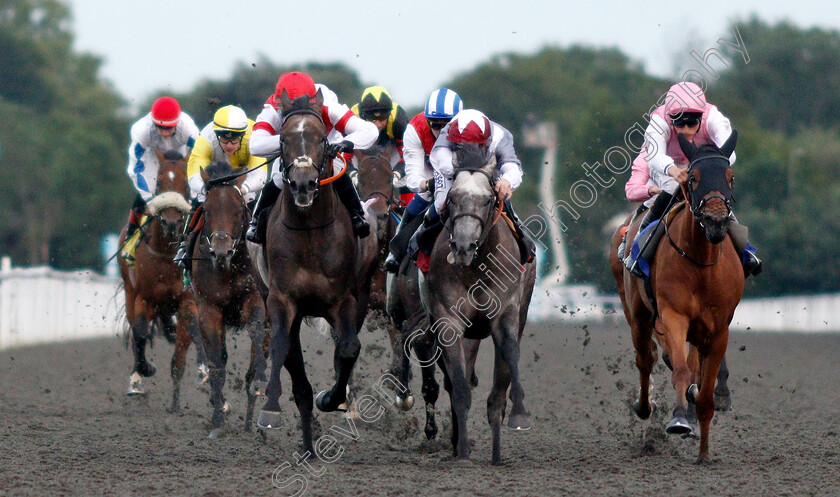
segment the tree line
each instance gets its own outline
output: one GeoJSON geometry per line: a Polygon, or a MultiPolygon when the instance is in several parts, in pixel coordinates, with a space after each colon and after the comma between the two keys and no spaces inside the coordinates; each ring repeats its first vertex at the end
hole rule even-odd
{"type": "MultiPolygon", "coordinates": [[[[18,264],[49,264],[57,268],[103,267],[99,244],[103,235],[122,229],[134,192],[125,173],[130,124],[140,115],[126,115],[126,100],[100,78],[101,58],[73,52],[68,8],[58,0],[0,0],[0,114],[6,118],[0,133],[0,246],[18,264]]],[[[833,262],[835,249],[840,243],[840,180],[832,173],[840,153],[840,135],[834,121],[840,107],[840,33],[831,29],[803,29],[784,22],[771,25],[755,18],[729,26],[739,32],[750,62],[715,65],[716,76],[707,78],[707,98],[725,113],[739,131],[735,214],[751,231],[751,241],[766,262],[766,272],[748,283],[749,296],[836,291],[840,288],[840,271],[833,262]]],[[[537,189],[543,151],[522,146],[521,128],[529,118],[555,122],[559,131],[558,167],[552,184],[558,199],[569,198],[571,188],[599,163],[603,167],[605,151],[624,144],[627,131],[644,116],[674,81],[650,76],[642,66],[615,48],[546,47],[533,54],[498,54],[471,71],[440,83],[459,92],[468,106],[479,109],[514,133],[526,180],[513,198],[522,217],[547,215],[538,205],[537,189]]],[[[280,66],[263,57],[256,64],[238,64],[229,80],[204,80],[188,92],[174,95],[201,128],[209,120],[220,105],[237,104],[254,118],[282,72],[302,69],[331,88],[350,106],[371,82],[361,81],[353,69],[341,63],[280,66]]],[[[609,173],[602,167],[594,203],[576,210],[577,218],[559,210],[571,262],[571,281],[595,283],[604,291],[614,291],[606,260],[610,221],[634,207],[625,200],[623,186],[630,172],[609,173]]],[[[723,46],[721,53],[735,60],[740,54],[723,46]]],[[[157,95],[139,106],[144,115],[157,95]]],[[[422,109],[407,109],[410,116],[422,109]]],[[[706,47],[694,48],[702,55],[706,47]]]]}

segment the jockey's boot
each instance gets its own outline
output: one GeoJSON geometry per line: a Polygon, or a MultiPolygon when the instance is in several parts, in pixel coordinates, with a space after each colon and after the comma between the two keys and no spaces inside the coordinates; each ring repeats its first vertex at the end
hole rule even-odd
{"type": "Polygon", "coordinates": [[[133,266],[135,258],[136,249],[142,233],[139,228],[143,221],[143,213],[145,210],[145,203],[140,195],[138,194],[130,211],[127,227],[126,239],[122,247],[121,256],[129,267],[133,266]]]}
{"type": "Polygon", "coordinates": [[[417,218],[417,215],[411,214],[406,210],[397,228],[396,232],[389,245],[389,253],[384,263],[384,271],[393,273],[397,272],[406,250],[411,233],[407,227],[413,220],[417,218]]]}
{"type": "Polygon", "coordinates": [[[741,260],[743,266],[745,277],[759,275],[763,269],[763,263],[755,254],[755,248],[748,243],[748,227],[739,224],[733,213],[730,213],[730,224],[728,230],[734,246],[741,260]]]}
{"type": "Polygon", "coordinates": [[[513,209],[511,202],[507,200],[504,205],[505,212],[512,221],[516,230],[517,238],[517,242],[520,252],[520,263],[525,264],[534,260],[536,255],[536,244],[530,237],[528,232],[524,228],[520,220],[513,209]]]}
{"type": "Polygon", "coordinates": [[[370,228],[369,224],[365,218],[365,213],[358,194],[349,176],[345,174],[334,181],[333,185],[338,196],[342,203],[348,211],[351,217],[351,221],[354,234],[360,238],[366,238],[370,233],[370,228]]]}
{"type": "Polygon", "coordinates": [[[267,213],[270,212],[270,208],[276,201],[282,191],[270,178],[261,191],[259,198],[255,206],[252,218],[245,236],[246,240],[261,245],[265,243],[266,229],[268,218],[267,213]]]}
{"type": "MultiPolygon", "coordinates": [[[[672,194],[663,191],[659,193],[653,204],[643,218],[633,242],[638,239],[644,229],[648,227],[653,221],[661,219],[671,202],[673,198],[672,194]]],[[[643,279],[644,275],[639,267],[638,260],[632,258],[632,252],[623,261],[626,268],[635,276],[643,279]]],[[[640,254],[646,247],[640,247],[640,254]]]]}
{"type": "Polygon", "coordinates": [[[413,235],[409,242],[409,253],[415,255],[419,251],[427,255],[430,255],[436,241],[437,237],[444,227],[444,215],[438,215],[432,214],[434,208],[430,208],[425,215],[422,224],[413,235]]]}

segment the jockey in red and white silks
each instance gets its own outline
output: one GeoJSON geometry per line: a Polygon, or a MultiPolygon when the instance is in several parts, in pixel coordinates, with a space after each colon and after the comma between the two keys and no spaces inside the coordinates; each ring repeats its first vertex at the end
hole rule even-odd
{"type": "Polygon", "coordinates": [[[497,185],[502,185],[505,181],[511,193],[522,183],[522,173],[521,163],[515,153],[512,133],[500,125],[491,121],[482,112],[472,109],[465,109],[458,113],[448,125],[443,128],[435,143],[430,156],[435,182],[434,203],[437,213],[441,211],[453,181],[454,171],[452,163],[454,145],[462,142],[486,145],[494,155],[501,175],[497,185]]]}

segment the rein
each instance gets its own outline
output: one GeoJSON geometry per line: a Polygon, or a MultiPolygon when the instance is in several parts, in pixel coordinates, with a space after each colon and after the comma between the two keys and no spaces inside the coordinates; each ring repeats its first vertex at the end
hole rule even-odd
{"type": "MultiPolygon", "coordinates": [[[[486,240],[491,230],[486,228],[486,223],[487,219],[472,213],[466,212],[455,215],[450,220],[450,227],[447,227],[451,239],[452,227],[455,221],[463,217],[471,217],[479,221],[481,225],[481,237],[475,242],[478,247],[486,240]]],[[[487,178],[495,196],[495,181],[492,175],[483,169],[479,168],[464,168],[456,171],[455,176],[462,172],[481,173],[487,178]]],[[[504,206],[504,202],[499,202],[496,196],[496,202],[498,205],[496,212],[490,225],[491,229],[495,226],[501,215],[504,206]]]]}
{"type": "Polygon", "coordinates": [[[719,252],[717,258],[714,262],[708,263],[699,261],[687,254],[684,250],[680,248],[672,238],[670,233],[669,226],[664,217],[661,219],[665,229],[665,233],[671,246],[677,251],[680,256],[701,267],[710,267],[716,265],[720,260],[722,253],[722,245],[719,244],[719,252]]]}

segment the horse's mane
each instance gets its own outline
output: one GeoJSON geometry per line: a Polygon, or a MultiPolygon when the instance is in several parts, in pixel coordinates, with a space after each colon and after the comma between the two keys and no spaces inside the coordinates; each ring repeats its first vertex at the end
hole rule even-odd
{"type": "Polygon", "coordinates": [[[310,99],[309,95],[305,94],[295,98],[291,100],[288,109],[284,109],[284,113],[295,110],[314,110],[312,105],[310,99]]]}
{"type": "Polygon", "coordinates": [[[183,155],[181,154],[176,150],[170,150],[163,153],[163,155],[164,159],[169,160],[178,161],[184,159],[183,155]]]}
{"type": "Polygon", "coordinates": [[[209,165],[204,168],[205,171],[210,179],[220,178],[234,174],[233,167],[229,163],[223,162],[217,162],[209,165]]]}
{"type": "Polygon", "coordinates": [[[455,166],[455,171],[464,170],[477,170],[487,168],[490,162],[490,155],[492,155],[488,149],[473,143],[463,143],[455,153],[457,160],[455,166]]]}

